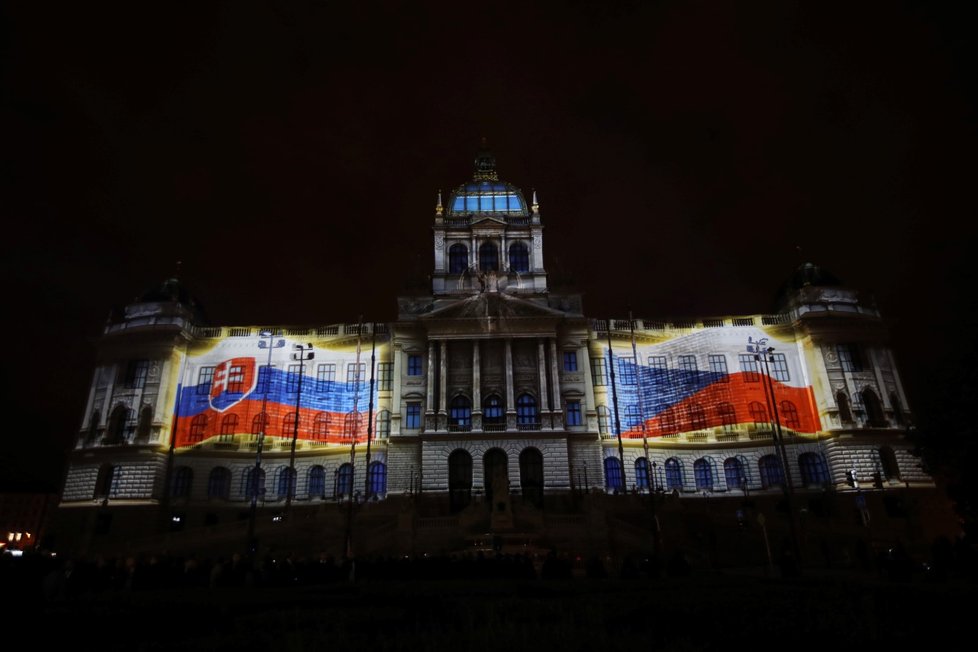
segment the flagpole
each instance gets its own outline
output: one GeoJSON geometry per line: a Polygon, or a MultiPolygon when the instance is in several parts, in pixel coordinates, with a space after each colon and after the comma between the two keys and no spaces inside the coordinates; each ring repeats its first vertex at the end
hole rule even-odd
{"type": "Polygon", "coordinates": [[[357,432],[359,424],[358,402],[359,398],[361,343],[363,321],[361,315],[358,319],[354,382],[354,397],[353,402],[350,457],[351,475],[349,489],[347,520],[346,545],[346,556],[352,559],[352,529],[354,494],[353,490],[355,477],[355,453],[357,432]]]}
{"type": "Polygon", "coordinates": [[[615,425],[617,436],[620,466],[620,479],[623,490],[624,488],[624,459],[618,401],[615,378],[613,350],[612,345],[611,331],[613,320],[609,318],[607,321],[607,335],[609,351],[609,368],[612,391],[615,425]]]}
{"type": "Polygon", "coordinates": [[[367,431],[367,443],[365,459],[366,478],[365,479],[365,499],[369,499],[370,495],[370,469],[372,432],[374,404],[375,365],[376,323],[372,321],[371,332],[372,330],[371,349],[371,365],[369,387],[368,418],[367,431]]]}

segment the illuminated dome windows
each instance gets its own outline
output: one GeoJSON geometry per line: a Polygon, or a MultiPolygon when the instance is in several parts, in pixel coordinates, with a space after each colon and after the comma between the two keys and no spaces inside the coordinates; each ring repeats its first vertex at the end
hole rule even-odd
{"type": "Polygon", "coordinates": [[[484,214],[499,214],[525,216],[529,215],[526,204],[521,192],[517,188],[506,182],[494,182],[485,181],[466,183],[455,190],[448,202],[448,215],[484,214]]]}

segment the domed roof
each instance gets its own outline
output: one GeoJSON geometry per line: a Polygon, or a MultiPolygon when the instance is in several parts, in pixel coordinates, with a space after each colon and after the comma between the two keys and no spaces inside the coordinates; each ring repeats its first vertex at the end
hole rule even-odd
{"type": "Polygon", "coordinates": [[[175,276],[165,280],[159,285],[148,290],[139,297],[135,303],[179,303],[193,313],[198,321],[206,321],[205,313],[202,306],[183,284],[175,276]]]}
{"type": "Polygon", "coordinates": [[[456,188],[449,197],[447,205],[447,214],[456,216],[472,214],[486,214],[528,216],[529,212],[521,191],[510,183],[499,180],[495,165],[495,158],[484,142],[474,161],[474,172],[472,180],[456,188]]]}
{"type": "Polygon", "coordinates": [[[844,287],[844,282],[830,272],[815,264],[807,262],[797,268],[781,287],[777,293],[775,301],[776,309],[784,310],[803,289],[811,287],[844,287]]]}

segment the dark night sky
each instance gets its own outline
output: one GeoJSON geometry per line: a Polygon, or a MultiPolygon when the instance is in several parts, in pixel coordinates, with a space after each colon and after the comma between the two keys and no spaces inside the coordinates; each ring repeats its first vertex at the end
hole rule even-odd
{"type": "Polygon", "coordinates": [[[346,2],[305,2],[145,3],[9,3],[1,10],[3,272],[8,281],[3,447],[0,486],[60,481],[62,449],[77,433],[94,359],[95,342],[108,312],[166,278],[182,260],[182,277],[218,324],[319,323],[392,318],[405,281],[430,269],[434,196],[468,179],[480,136],[489,138],[503,179],[539,192],[551,278],[574,278],[591,316],[635,314],[648,317],[755,313],[769,310],[776,290],[803,258],[823,265],[856,288],[872,292],[888,319],[912,400],[917,402],[974,330],[975,274],[967,256],[976,239],[973,208],[976,97],[972,14],[922,3],[667,2],[463,3],[384,3],[382,12],[346,2]]]}

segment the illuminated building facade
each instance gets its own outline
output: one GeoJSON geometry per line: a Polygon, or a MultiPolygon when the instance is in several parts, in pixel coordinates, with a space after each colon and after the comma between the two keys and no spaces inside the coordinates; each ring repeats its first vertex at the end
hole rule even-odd
{"type": "Polygon", "coordinates": [[[514,508],[547,509],[552,497],[587,491],[688,497],[779,494],[788,482],[795,492],[930,487],[905,437],[911,414],[878,311],[814,265],[805,265],[788,281],[776,314],[666,322],[646,319],[595,320],[586,318],[578,295],[549,292],[543,254],[543,224],[535,193],[529,202],[519,189],[498,179],[494,157],[484,149],[476,158],[474,177],[436,205],[433,229],[434,268],[430,295],[401,297],[397,322],[302,327],[210,326],[202,324],[193,299],[174,279],[127,307],[124,316],[106,327],[83,421],[67,474],[60,508],[95,533],[121,527],[134,537],[163,521],[183,527],[213,527],[242,520],[254,495],[262,511],[302,510],[344,499],[373,503],[389,497],[424,495],[445,514],[488,510],[492,531],[512,529],[514,508]],[[312,350],[314,359],[297,360],[296,345],[312,350]]]}

